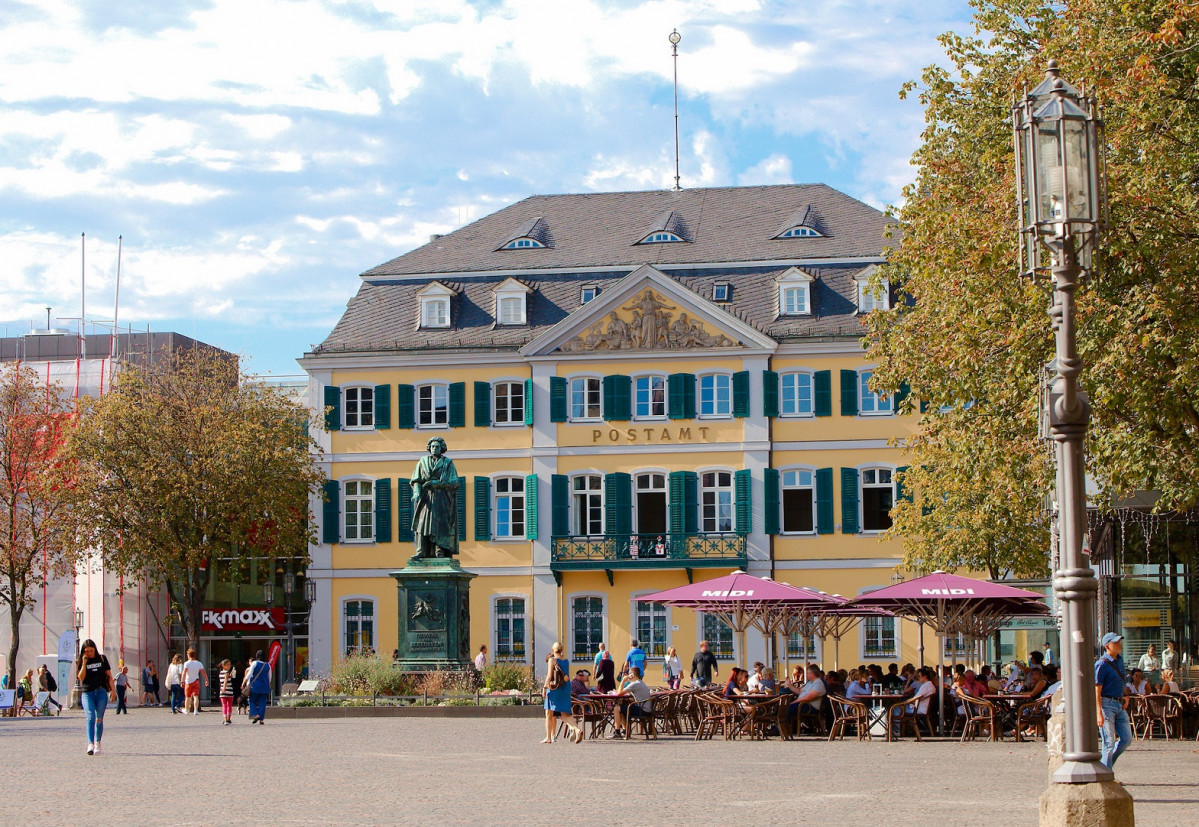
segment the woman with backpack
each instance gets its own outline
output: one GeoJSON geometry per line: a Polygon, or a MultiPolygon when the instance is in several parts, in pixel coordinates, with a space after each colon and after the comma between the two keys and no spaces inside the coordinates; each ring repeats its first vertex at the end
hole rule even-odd
{"type": "Polygon", "coordinates": [[[547,659],[547,674],[544,685],[545,705],[546,738],[540,743],[547,744],[553,743],[557,719],[563,719],[571,731],[570,739],[579,744],[583,739],[583,727],[573,716],[570,686],[567,677],[570,664],[563,656],[563,648],[560,642],[555,642],[547,659]]]}
{"type": "Polygon", "coordinates": [[[249,723],[254,724],[264,724],[267,702],[269,698],[271,689],[271,673],[270,666],[266,661],[263,650],[258,650],[246,671],[242,686],[243,690],[248,692],[249,702],[249,723]]]}

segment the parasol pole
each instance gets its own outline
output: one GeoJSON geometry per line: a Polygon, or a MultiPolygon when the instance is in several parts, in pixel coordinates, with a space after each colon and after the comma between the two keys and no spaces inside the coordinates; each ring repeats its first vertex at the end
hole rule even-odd
{"type": "Polygon", "coordinates": [[[944,629],[945,621],[945,599],[938,599],[937,603],[938,611],[938,627],[937,631],[938,643],[938,671],[936,684],[938,688],[939,734],[944,737],[945,710],[944,691],[944,663],[945,633],[944,629]]]}
{"type": "Polygon", "coordinates": [[[924,620],[923,616],[918,616],[917,621],[919,630],[918,651],[918,658],[921,667],[925,666],[925,652],[924,629],[924,620]]]}

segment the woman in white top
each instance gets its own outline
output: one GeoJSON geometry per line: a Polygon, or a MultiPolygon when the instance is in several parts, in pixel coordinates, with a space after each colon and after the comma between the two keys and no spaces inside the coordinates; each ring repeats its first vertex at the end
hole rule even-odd
{"type": "Polygon", "coordinates": [[[678,689],[681,681],[682,669],[682,664],[675,647],[671,646],[667,651],[663,666],[663,677],[666,681],[668,686],[673,690],[678,689]]]}
{"type": "Polygon", "coordinates": [[[176,654],[172,659],[167,671],[165,680],[170,700],[172,714],[178,714],[183,700],[182,682],[183,666],[183,659],[181,655],[176,654]]]}
{"type": "Polygon", "coordinates": [[[1150,644],[1146,652],[1142,655],[1137,664],[1137,668],[1141,669],[1150,684],[1155,685],[1160,681],[1160,671],[1162,667],[1161,660],[1158,655],[1156,645],[1150,644]]]}
{"type": "Polygon", "coordinates": [[[1169,640],[1165,644],[1166,648],[1162,655],[1162,669],[1174,671],[1178,669],[1178,656],[1175,641],[1169,640]]]}
{"type": "Polygon", "coordinates": [[[1166,668],[1162,671],[1162,680],[1156,691],[1160,694],[1180,694],[1181,692],[1179,685],[1174,679],[1174,671],[1166,668]]]}
{"type": "Polygon", "coordinates": [[[1135,667],[1132,671],[1126,686],[1130,694],[1137,695],[1145,695],[1150,694],[1151,690],[1149,682],[1144,679],[1142,670],[1135,667]]]}

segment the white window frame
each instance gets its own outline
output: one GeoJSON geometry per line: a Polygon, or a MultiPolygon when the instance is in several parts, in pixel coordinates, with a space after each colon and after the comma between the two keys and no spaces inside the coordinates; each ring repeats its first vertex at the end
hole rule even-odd
{"type": "Polygon", "coordinates": [[[656,231],[646,236],[639,244],[675,243],[684,241],[681,237],[672,232],[663,230],[664,231],[656,231]]]}
{"type": "Polygon", "coordinates": [[[449,383],[437,382],[427,382],[415,386],[416,412],[417,429],[443,429],[448,428],[450,407],[449,392],[449,383]],[[422,391],[426,388],[432,389],[430,396],[430,412],[433,416],[434,421],[428,423],[422,422],[422,391]],[[440,387],[445,396],[445,421],[441,423],[435,422],[437,391],[440,387]]]}
{"type": "Polygon", "coordinates": [[[731,300],[732,284],[725,282],[721,282],[713,285],[713,302],[726,303],[731,300]]]}
{"type": "Polygon", "coordinates": [[[811,286],[815,278],[810,274],[793,266],[778,277],[778,311],[780,317],[812,316],[812,295],[811,286]],[[788,308],[788,293],[793,290],[798,291],[796,295],[802,300],[793,308],[788,308]]]}
{"type": "Polygon", "coordinates": [[[736,526],[735,480],[734,470],[727,468],[710,468],[697,471],[698,481],[698,504],[699,512],[698,517],[699,533],[721,535],[734,533],[736,526]],[[705,517],[705,492],[712,492],[716,494],[714,505],[716,526],[715,530],[708,530],[705,517]],[[705,486],[704,477],[709,474],[727,474],[729,478],[727,486],[718,484],[710,487],[705,486]],[[727,510],[728,516],[728,530],[719,529],[723,504],[719,493],[725,491],[728,495],[727,510]]]}
{"type": "MultiPolygon", "coordinates": [[[[881,534],[889,529],[866,529],[865,524],[865,491],[867,487],[866,476],[868,472],[887,472],[890,477],[891,503],[893,509],[897,500],[897,489],[895,476],[896,470],[895,466],[876,463],[858,467],[858,522],[860,534],[873,535],[881,534]]],[[[886,488],[885,484],[876,482],[870,484],[870,488],[886,488]]]]}
{"type": "Polygon", "coordinates": [[[697,419],[731,419],[733,415],[733,385],[732,374],[726,371],[710,371],[696,376],[697,397],[696,401],[697,419]],[[712,380],[712,389],[714,409],[710,412],[704,412],[704,380],[712,380]],[[718,404],[720,400],[720,384],[724,384],[727,391],[727,411],[720,410],[718,404]],[[717,381],[723,379],[723,383],[717,381]]]}
{"type": "Polygon", "coordinates": [[[490,487],[491,535],[493,542],[521,542],[527,540],[528,522],[528,504],[525,475],[513,473],[494,474],[490,479],[490,487]],[[521,533],[500,533],[500,511],[499,504],[502,496],[511,500],[519,498],[520,503],[518,509],[509,504],[509,527],[513,522],[512,517],[519,509],[521,528],[521,533]],[[501,482],[519,482],[519,491],[510,490],[502,493],[499,489],[501,482]]]}
{"type": "Polygon", "coordinates": [[[545,245],[535,239],[528,237],[520,237],[511,241],[505,245],[502,249],[509,250],[545,248],[545,245]]]}
{"type": "Polygon", "coordinates": [[[806,369],[798,369],[779,372],[779,417],[794,418],[811,418],[815,416],[814,405],[814,371],[806,369]],[[786,408],[787,399],[786,386],[788,377],[795,377],[797,411],[787,412],[786,408]],[[808,411],[798,410],[798,404],[800,396],[798,392],[799,384],[799,377],[806,377],[808,393],[808,411]]]}
{"type": "Polygon", "coordinates": [[[796,225],[798,226],[792,227],[780,234],[777,238],[814,238],[823,237],[823,234],[812,228],[805,225],[796,225]]]}
{"type": "Polygon", "coordinates": [[[421,298],[421,326],[430,329],[445,329],[451,326],[451,304],[449,296],[431,296],[421,298]],[[433,310],[440,307],[440,311],[434,317],[433,310]]]}
{"type": "MultiPolygon", "coordinates": [[[[661,476],[663,481],[661,490],[657,488],[643,489],[651,493],[660,491],[664,494],[666,527],[664,534],[669,534],[670,506],[669,471],[663,468],[641,468],[630,473],[632,496],[632,524],[636,530],[640,522],[640,518],[638,494],[639,490],[637,483],[638,478],[651,475],[661,476]]],[[[634,531],[639,537],[643,535],[648,537],[650,533],[634,531]]]]}
{"type": "Polygon", "coordinates": [[[818,511],[816,503],[816,469],[808,466],[790,466],[779,469],[779,529],[780,535],[791,536],[813,536],[817,534],[818,524],[818,511]],[[786,490],[810,490],[812,498],[812,529],[808,531],[786,531],[785,508],[785,494],[786,490]],[[799,483],[792,485],[786,484],[787,474],[808,474],[810,482],[806,484],[799,483]]]}
{"type": "MultiPolygon", "coordinates": [[[[603,422],[603,381],[601,376],[585,374],[571,376],[567,378],[568,408],[568,422],[603,422]],[[575,417],[575,388],[574,383],[577,381],[595,381],[597,389],[597,412],[595,417],[586,416],[575,417]]],[[[584,398],[584,409],[588,404],[584,398]]],[[[585,390],[585,397],[589,393],[585,390]]]]}
{"type": "Polygon", "coordinates": [[[857,309],[858,314],[864,314],[876,310],[890,310],[889,279],[880,278],[877,295],[871,287],[870,283],[877,268],[872,266],[856,277],[857,309]]]}
{"type": "Polygon", "coordinates": [[[598,650],[598,643],[609,641],[608,606],[607,595],[601,592],[589,591],[582,591],[567,595],[566,609],[568,624],[568,639],[566,650],[569,660],[576,662],[592,662],[595,654],[598,650]],[[591,651],[580,654],[575,650],[576,636],[576,618],[574,602],[582,598],[594,599],[598,598],[600,602],[600,629],[599,640],[595,642],[595,648],[591,651]]]}
{"type": "Polygon", "coordinates": [[[526,324],[526,308],[523,296],[501,295],[497,297],[497,324],[504,326],[520,326],[526,324]]]}
{"type": "Polygon", "coordinates": [[[671,608],[662,604],[643,602],[636,599],[642,595],[652,594],[654,590],[644,590],[631,594],[630,628],[632,632],[632,637],[637,640],[641,648],[645,651],[647,656],[646,661],[664,661],[666,651],[673,645],[672,638],[672,617],[671,608]],[[664,611],[664,638],[662,642],[662,650],[660,654],[655,654],[647,645],[647,640],[642,636],[639,624],[643,606],[647,607],[658,606],[664,611]]]}
{"type": "Polygon", "coordinates": [[[515,327],[527,324],[527,295],[532,292],[531,288],[514,278],[508,278],[494,288],[494,317],[497,326],[506,327],[515,327]],[[512,318],[504,318],[504,310],[506,303],[513,300],[517,300],[519,312],[512,318]]]}
{"type": "MultiPolygon", "coordinates": [[[[375,533],[375,506],[377,493],[376,478],[360,475],[342,478],[339,480],[340,500],[340,527],[342,544],[365,545],[374,544],[376,540],[375,533]],[[360,535],[363,524],[359,519],[357,527],[359,536],[355,538],[350,538],[347,518],[350,512],[346,505],[351,498],[347,491],[347,486],[353,484],[357,486],[362,483],[371,483],[371,493],[369,498],[357,493],[352,498],[357,504],[369,500],[370,506],[370,517],[367,526],[369,530],[370,536],[365,538],[360,535]]],[[[362,513],[360,505],[355,512],[359,517],[362,513]]]]}
{"type": "MultiPolygon", "coordinates": [[[[697,611],[697,618],[697,643],[708,639],[710,646],[710,650],[720,663],[736,664],[739,658],[738,647],[738,635],[729,627],[730,643],[731,656],[721,656],[711,644],[711,639],[705,635],[704,624],[705,618],[712,613],[697,611]]],[[[725,622],[716,615],[712,614],[713,618],[722,623],[725,622]]],[[[731,666],[721,669],[727,675],[731,666]]]]}
{"type": "Polygon", "coordinates": [[[491,596],[490,625],[490,646],[492,658],[492,662],[515,663],[529,663],[531,655],[530,644],[529,609],[531,601],[530,595],[519,593],[499,593],[491,596]],[[522,615],[524,619],[523,642],[524,653],[523,657],[501,657],[499,641],[499,625],[500,615],[498,611],[498,605],[501,600],[519,600],[525,601],[522,615]]]}
{"type": "Polygon", "coordinates": [[[858,369],[857,374],[857,382],[858,412],[861,417],[883,417],[894,416],[894,406],[890,397],[870,392],[868,385],[873,373],[874,367],[858,369]],[[872,405],[878,406],[873,410],[866,410],[866,398],[872,399],[872,405]]]}
{"type": "Polygon", "coordinates": [[[341,426],[343,430],[352,431],[369,431],[375,429],[375,402],[374,398],[375,386],[370,384],[353,384],[341,386],[341,414],[342,419],[341,426]],[[359,423],[350,425],[349,398],[352,391],[358,396],[357,402],[359,423]],[[369,392],[370,400],[369,424],[362,424],[362,392],[369,392]]]}
{"type": "MultiPolygon", "coordinates": [[[[338,657],[346,657],[350,645],[347,633],[347,604],[352,603],[371,603],[372,611],[371,647],[377,651],[378,635],[378,598],[373,595],[358,594],[342,596],[339,603],[339,644],[338,657]]],[[[359,633],[362,627],[359,622],[359,633]]]]}
{"type": "Polygon", "coordinates": [[[603,537],[606,531],[606,520],[604,482],[604,476],[602,472],[593,470],[586,470],[574,473],[569,477],[570,485],[569,513],[571,536],[592,538],[603,537]],[[576,481],[582,479],[596,479],[600,482],[596,489],[587,489],[585,493],[588,497],[598,493],[599,503],[599,532],[580,532],[578,500],[580,493],[576,488],[576,481]]]}
{"type": "MultiPolygon", "coordinates": [[[[669,402],[668,397],[668,379],[666,375],[658,372],[652,372],[631,376],[633,394],[632,405],[632,421],[661,421],[667,419],[669,402]],[[651,414],[643,416],[638,414],[640,390],[640,383],[644,380],[654,380],[655,378],[661,382],[661,414],[651,414]]],[[[651,411],[654,404],[652,397],[653,389],[651,384],[650,391],[650,403],[651,411]]]]}
{"type": "MultiPolygon", "coordinates": [[[[511,379],[493,381],[491,388],[491,420],[494,427],[525,427],[525,393],[526,387],[523,380],[511,379]],[[508,400],[507,410],[504,415],[509,418],[501,422],[500,391],[500,386],[507,386],[506,396],[508,400]],[[513,386],[519,390],[520,405],[515,409],[511,403],[513,386]]],[[[447,396],[447,420],[448,418],[448,394],[447,396]]]]}
{"type": "MultiPolygon", "coordinates": [[[[903,651],[901,636],[902,623],[899,618],[878,617],[879,621],[891,621],[893,632],[894,650],[892,654],[867,654],[867,621],[873,618],[865,617],[859,625],[859,653],[863,662],[886,660],[896,661],[900,659],[903,651]]],[[[885,586],[873,586],[861,589],[858,596],[863,595],[885,588],[885,586]]]]}
{"type": "Polygon", "coordinates": [[[580,305],[585,304],[597,298],[600,293],[600,288],[595,285],[587,285],[580,288],[580,305]]]}

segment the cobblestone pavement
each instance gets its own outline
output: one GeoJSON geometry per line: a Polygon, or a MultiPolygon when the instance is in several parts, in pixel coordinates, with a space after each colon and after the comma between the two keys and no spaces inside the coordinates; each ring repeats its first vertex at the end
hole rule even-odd
{"type": "MultiPolygon", "coordinates": [[[[5,794],[0,797],[0,824],[297,824],[314,825],[440,823],[508,824],[589,823],[843,823],[848,816],[868,824],[969,823],[999,819],[1004,825],[1036,824],[1037,798],[1046,785],[1044,744],[928,742],[718,741],[695,743],[687,739],[542,745],[540,720],[420,719],[416,718],[273,720],[251,727],[241,715],[232,726],[221,726],[219,712],[173,717],[164,709],[135,709],[127,716],[107,715],[103,755],[88,758],[81,713],[48,719],[0,719],[0,738],[5,794]]],[[[1119,776],[1134,794],[1139,824],[1191,824],[1199,820],[1199,743],[1140,741],[1120,759],[1119,776]]]]}

